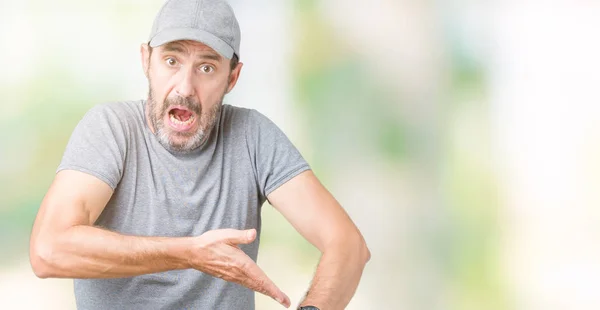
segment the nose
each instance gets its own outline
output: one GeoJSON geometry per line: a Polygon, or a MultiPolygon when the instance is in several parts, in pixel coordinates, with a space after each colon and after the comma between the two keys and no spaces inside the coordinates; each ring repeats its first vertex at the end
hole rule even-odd
{"type": "Polygon", "coordinates": [[[190,97],[195,95],[195,90],[193,80],[193,74],[192,70],[182,67],[179,73],[179,80],[176,86],[175,90],[177,95],[184,98],[190,97]]]}

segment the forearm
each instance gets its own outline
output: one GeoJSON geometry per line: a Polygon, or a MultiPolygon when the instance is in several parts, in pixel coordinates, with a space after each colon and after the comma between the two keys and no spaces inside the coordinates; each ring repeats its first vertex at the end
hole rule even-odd
{"type": "Polygon", "coordinates": [[[185,257],[186,245],[191,242],[191,238],[142,237],[136,236],[128,236],[96,227],[83,225],[75,226],[42,241],[35,255],[35,260],[37,267],[36,274],[41,277],[72,278],[112,278],[125,277],[170,270],[187,268],[185,257]]]}
{"type": "Polygon", "coordinates": [[[311,285],[304,300],[299,304],[302,306],[310,305],[315,306],[323,310],[331,310],[344,309],[351,299],[355,292],[360,280],[364,267],[370,256],[369,251],[362,240],[358,243],[350,242],[340,243],[325,250],[321,258],[311,285]]]}

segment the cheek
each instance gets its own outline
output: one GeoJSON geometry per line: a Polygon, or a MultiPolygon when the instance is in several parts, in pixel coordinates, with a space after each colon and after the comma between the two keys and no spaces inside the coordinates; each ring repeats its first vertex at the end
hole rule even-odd
{"type": "Polygon", "coordinates": [[[154,72],[150,75],[151,77],[149,80],[149,86],[152,92],[153,99],[159,104],[163,103],[169,92],[170,78],[164,74],[160,74],[160,72],[154,72]]]}
{"type": "Polygon", "coordinates": [[[203,87],[200,87],[200,94],[202,101],[212,105],[217,104],[227,90],[228,85],[227,81],[228,81],[227,77],[220,77],[220,78],[205,82],[203,87]]]}

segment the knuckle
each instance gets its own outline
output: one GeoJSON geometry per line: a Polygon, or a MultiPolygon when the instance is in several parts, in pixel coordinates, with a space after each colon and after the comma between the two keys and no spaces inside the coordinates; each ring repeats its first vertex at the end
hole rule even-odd
{"type": "Polygon", "coordinates": [[[237,260],[239,261],[235,261],[236,267],[243,271],[245,275],[246,271],[250,269],[251,264],[248,261],[244,260],[237,260]]]}
{"type": "Polygon", "coordinates": [[[264,280],[260,279],[252,279],[253,282],[255,286],[262,289],[266,289],[264,283],[265,285],[264,280]]]}
{"type": "Polygon", "coordinates": [[[258,287],[261,291],[262,293],[267,294],[271,294],[271,291],[268,286],[266,281],[263,279],[255,279],[254,282],[257,288],[258,287]]]}

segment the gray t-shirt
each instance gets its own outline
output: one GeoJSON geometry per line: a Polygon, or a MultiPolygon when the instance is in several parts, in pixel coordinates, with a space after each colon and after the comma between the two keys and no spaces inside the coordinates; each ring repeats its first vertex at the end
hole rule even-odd
{"type": "MultiPolygon", "coordinates": [[[[255,110],[223,105],[218,121],[209,138],[201,147],[188,154],[171,153],[160,144],[147,125],[144,112],[146,100],[98,105],[86,113],[73,132],[57,171],[68,169],[81,171],[92,175],[107,183],[115,192],[95,224],[123,234],[141,236],[164,236],[168,237],[197,236],[209,230],[225,228],[242,229],[256,228],[260,234],[261,223],[260,210],[268,194],[298,174],[311,168],[280,129],[267,118],[255,110]]],[[[115,279],[74,279],[77,309],[254,309],[254,292],[242,286],[209,276],[193,269],[186,269],[115,279]]],[[[240,246],[242,250],[256,262],[259,243],[258,237],[252,244],[240,246]]]]}

